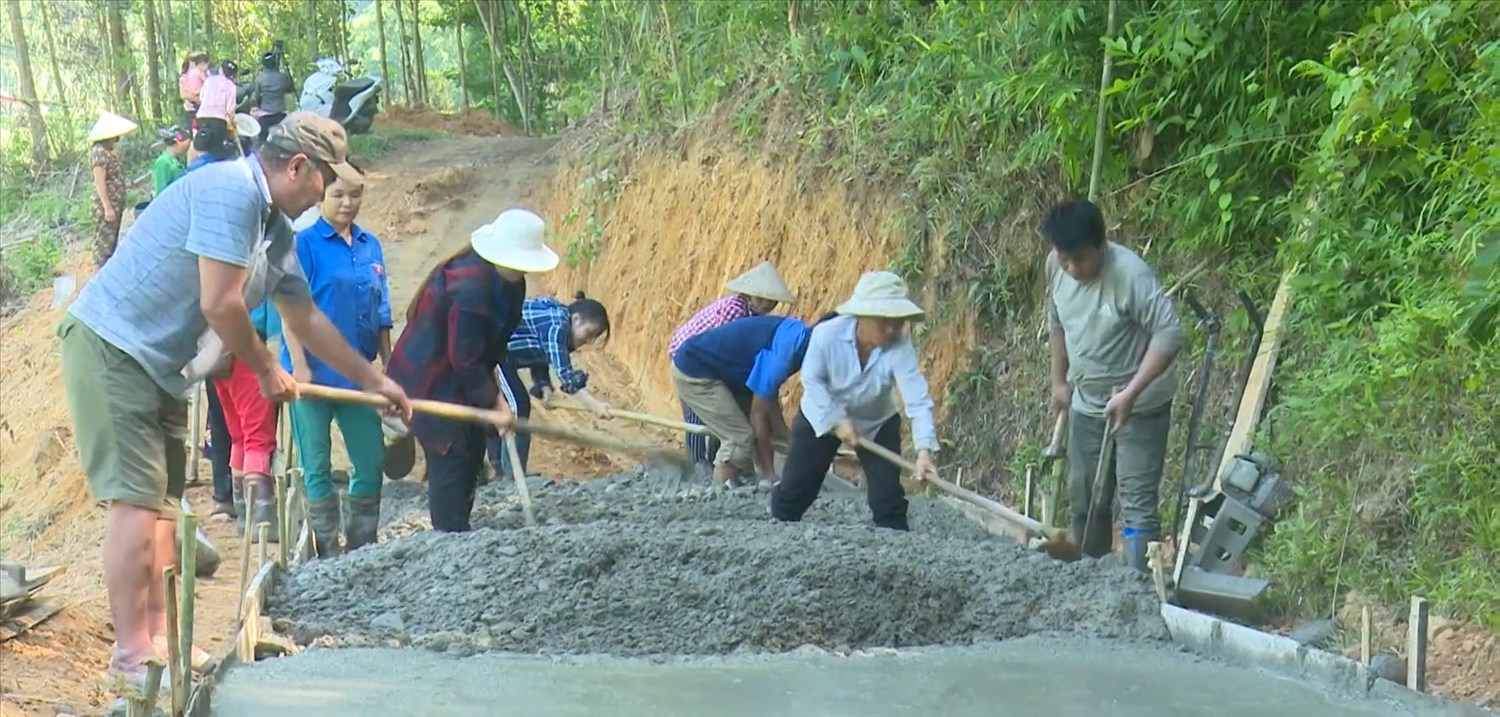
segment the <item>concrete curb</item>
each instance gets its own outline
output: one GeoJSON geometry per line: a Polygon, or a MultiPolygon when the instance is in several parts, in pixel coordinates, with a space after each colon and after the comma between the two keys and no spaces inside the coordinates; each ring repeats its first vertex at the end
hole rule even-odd
{"type": "Polygon", "coordinates": [[[1197,654],[1324,684],[1334,689],[1374,698],[1408,710],[1459,717],[1491,717],[1497,713],[1469,704],[1460,703],[1409,690],[1405,686],[1380,679],[1363,664],[1332,653],[1304,646],[1291,639],[1263,632],[1170,604],[1162,604],[1161,615],[1174,642],[1197,654]]]}

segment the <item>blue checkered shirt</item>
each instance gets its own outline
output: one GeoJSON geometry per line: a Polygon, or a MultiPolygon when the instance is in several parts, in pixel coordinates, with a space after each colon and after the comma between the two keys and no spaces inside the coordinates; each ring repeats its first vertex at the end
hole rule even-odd
{"type": "Polygon", "coordinates": [[[571,313],[568,306],[551,297],[531,297],[523,301],[521,322],[512,334],[507,347],[507,358],[515,367],[531,369],[534,386],[550,386],[549,367],[555,370],[560,382],[560,390],[571,395],[587,387],[588,373],[572,366],[570,356],[572,348],[571,313]]]}

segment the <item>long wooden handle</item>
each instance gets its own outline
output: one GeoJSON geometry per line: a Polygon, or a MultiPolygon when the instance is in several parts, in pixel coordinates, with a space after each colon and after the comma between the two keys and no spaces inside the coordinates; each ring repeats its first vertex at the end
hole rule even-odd
{"type": "MultiPolygon", "coordinates": [[[[610,437],[575,431],[567,428],[515,418],[512,425],[513,429],[602,449],[641,454],[674,462],[685,461],[678,451],[666,451],[657,447],[621,441],[610,437]]],[[[500,424],[500,415],[497,411],[425,399],[412,399],[413,410],[420,413],[469,422],[496,425],[500,424]]],[[[305,397],[359,404],[380,408],[389,407],[389,401],[377,394],[310,384],[299,384],[299,392],[305,397]]]]}
{"type": "Polygon", "coordinates": [[[1050,442],[1044,453],[1045,457],[1052,458],[1059,457],[1064,453],[1066,446],[1066,433],[1068,417],[1067,409],[1059,412],[1055,421],[1050,442]]]}
{"type": "MultiPolygon", "coordinates": [[[[611,409],[611,417],[643,423],[695,434],[707,434],[708,430],[706,426],[690,424],[685,422],[660,417],[649,414],[616,409],[611,409]]],[[[547,409],[557,409],[581,412],[592,412],[589,408],[578,404],[558,402],[548,405],[547,409]]]]}
{"type": "MultiPolygon", "coordinates": [[[[959,498],[995,514],[1032,532],[1051,537],[1055,530],[996,501],[937,477],[930,477],[925,481],[944,492],[959,498]]],[[[903,470],[912,473],[916,473],[916,465],[898,454],[863,436],[859,438],[859,447],[894,464],[903,470]]]]}
{"type": "MultiPolygon", "coordinates": [[[[422,399],[412,399],[411,403],[415,412],[446,418],[477,423],[496,424],[500,416],[496,411],[438,401],[422,399]]],[[[305,383],[299,383],[300,396],[341,402],[362,404],[378,408],[390,407],[390,402],[384,397],[377,394],[305,383]]]]}

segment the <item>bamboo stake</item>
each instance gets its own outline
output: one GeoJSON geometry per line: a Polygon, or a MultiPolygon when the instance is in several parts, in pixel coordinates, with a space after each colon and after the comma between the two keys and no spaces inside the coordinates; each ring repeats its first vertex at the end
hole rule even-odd
{"type": "Polygon", "coordinates": [[[1373,611],[1371,606],[1367,604],[1361,607],[1361,628],[1360,659],[1361,663],[1368,666],[1373,660],[1373,611]]]}
{"type": "Polygon", "coordinates": [[[278,519],[277,527],[277,544],[275,558],[280,565],[287,565],[287,546],[288,540],[286,536],[287,529],[286,488],[283,482],[285,474],[276,474],[272,476],[275,505],[275,513],[278,519]]]}
{"type": "Polygon", "coordinates": [[[160,660],[154,658],[146,661],[147,672],[143,695],[130,697],[127,702],[127,717],[153,717],[159,696],[161,679],[166,667],[160,660]]]}
{"type": "Polygon", "coordinates": [[[183,666],[180,653],[180,638],[178,618],[177,584],[174,566],[169,566],[163,570],[163,584],[166,618],[167,640],[171,714],[175,716],[183,713],[186,697],[186,690],[182,688],[183,678],[182,674],[183,666]]]}
{"type": "Polygon", "coordinates": [[[257,571],[266,564],[268,557],[268,548],[270,524],[263,522],[256,525],[257,535],[257,571]]]}
{"type": "Polygon", "coordinates": [[[1411,597],[1408,625],[1407,688],[1417,692],[1427,692],[1426,673],[1428,638],[1428,603],[1424,597],[1411,597]]]}
{"type": "MultiPolygon", "coordinates": [[[[245,593],[248,585],[251,547],[254,533],[254,526],[250,525],[246,515],[246,526],[241,536],[239,563],[239,572],[237,588],[237,615],[243,616],[244,610],[245,593]]],[[[255,484],[246,483],[245,488],[245,510],[249,511],[255,497],[255,484]]]]}
{"type": "Polygon", "coordinates": [[[180,594],[178,601],[178,613],[181,624],[178,630],[179,640],[179,656],[182,666],[182,682],[184,705],[191,684],[195,610],[197,524],[195,515],[190,512],[185,512],[179,518],[179,528],[181,535],[181,574],[178,579],[180,594]]]}
{"type": "MultiPolygon", "coordinates": [[[[1088,195],[1089,201],[1094,202],[1098,200],[1105,149],[1105,142],[1107,127],[1107,92],[1111,83],[1113,66],[1113,56],[1106,46],[1105,51],[1095,129],[1095,140],[1088,195]]],[[[1116,20],[1117,0],[1109,0],[1107,18],[1107,34],[1111,40],[1116,33],[1116,20]]]]}

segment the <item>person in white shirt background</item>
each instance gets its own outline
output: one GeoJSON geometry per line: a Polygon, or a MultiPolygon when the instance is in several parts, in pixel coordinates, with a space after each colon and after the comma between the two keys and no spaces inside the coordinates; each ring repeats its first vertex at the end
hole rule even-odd
{"type": "Polygon", "coordinates": [[[908,531],[907,502],[897,466],[858,447],[862,436],[892,451],[901,452],[901,423],[894,391],[899,391],[912,429],[919,480],[935,474],[934,457],[939,448],[932,404],[914,349],[905,331],[908,322],[922,318],[923,310],[908,298],[905,283],[894,273],[880,271],[863,274],[850,298],[813,328],[801,372],[803,392],[799,411],[791,427],[791,440],[783,474],[771,497],[771,517],[786,522],[799,521],[816,499],[841,443],[854,447],[866,477],[867,495],[875,526],[908,531]]]}

